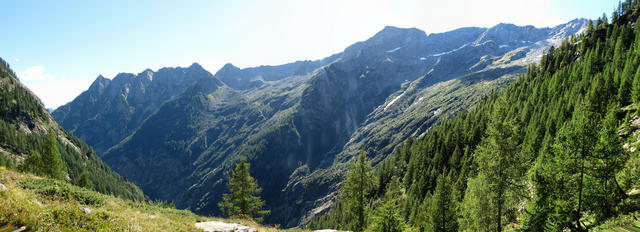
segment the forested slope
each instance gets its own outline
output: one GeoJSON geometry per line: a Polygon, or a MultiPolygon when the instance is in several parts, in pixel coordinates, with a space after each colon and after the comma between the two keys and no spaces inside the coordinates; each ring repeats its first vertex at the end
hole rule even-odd
{"type": "Polygon", "coordinates": [[[388,210],[385,215],[397,215],[402,221],[389,224],[399,228],[426,231],[498,231],[512,229],[530,231],[582,231],[596,227],[612,217],[636,211],[640,208],[635,189],[640,185],[639,156],[637,151],[640,132],[638,113],[640,98],[640,26],[636,23],[640,12],[640,0],[623,2],[610,21],[605,16],[591,23],[583,35],[566,40],[557,48],[551,48],[542,58],[539,64],[532,66],[502,93],[496,93],[469,112],[435,127],[419,138],[406,141],[402,148],[377,167],[373,188],[363,192],[367,227],[359,227],[353,224],[357,200],[349,197],[348,188],[344,188],[337,203],[329,213],[309,224],[310,228],[337,227],[358,231],[380,225],[381,221],[392,222],[394,217],[378,217],[381,209],[388,210]],[[382,197],[388,191],[400,191],[398,198],[382,197]],[[389,204],[397,207],[377,207],[388,203],[390,199],[400,199],[389,204]],[[400,180],[396,186],[392,180],[400,180]]]}
{"type": "Polygon", "coordinates": [[[114,195],[133,200],[144,200],[145,196],[139,188],[111,170],[93,151],[90,147],[74,136],[60,127],[53,119],[36,96],[29,90],[23,86],[5,61],[0,59],[0,166],[5,166],[23,171],[67,181],[79,185],[84,185],[99,192],[114,195]]]}

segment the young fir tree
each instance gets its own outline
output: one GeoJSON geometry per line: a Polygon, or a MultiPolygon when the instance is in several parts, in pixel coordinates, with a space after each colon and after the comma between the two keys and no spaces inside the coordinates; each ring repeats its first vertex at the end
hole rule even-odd
{"type": "MultiPolygon", "coordinates": [[[[503,227],[503,222],[507,222],[505,217],[505,213],[515,211],[516,204],[521,193],[524,189],[523,181],[524,177],[524,173],[523,160],[519,158],[518,127],[512,120],[508,120],[505,99],[499,98],[493,108],[488,126],[487,127],[486,135],[476,149],[474,157],[478,170],[478,175],[477,179],[469,182],[469,189],[479,192],[472,194],[466,194],[465,198],[470,198],[466,202],[473,204],[484,204],[484,200],[489,200],[490,208],[484,209],[482,213],[477,211],[467,213],[467,220],[488,220],[493,222],[490,228],[475,228],[475,230],[496,231],[502,231],[503,227]],[[481,196],[488,199],[472,199],[481,196]],[[482,186],[472,186],[473,184],[482,186]]],[[[478,223],[470,223],[479,225],[478,223]]]]}
{"type": "Polygon", "coordinates": [[[66,177],[65,176],[64,167],[60,152],[58,150],[56,137],[52,129],[49,129],[43,148],[42,161],[43,166],[42,169],[45,175],[49,176],[55,179],[62,180],[66,177]]]}
{"type": "Polygon", "coordinates": [[[435,188],[431,201],[431,206],[429,210],[431,224],[430,222],[431,228],[427,228],[427,231],[438,231],[443,232],[456,231],[458,230],[457,217],[457,204],[456,204],[454,191],[452,183],[449,177],[442,174],[437,179],[436,190],[435,188]]]}
{"type": "Polygon", "coordinates": [[[369,226],[367,230],[375,232],[402,232],[406,226],[402,217],[400,214],[400,201],[402,197],[402,192],[400,183],[397,177],[393,177],[387,186],[385,194],[382,203],[374,211],[369,226]]]}
{"type": "Polygon", "coordinates": [[[230,193],[223,194],[223,201],[218,204],[223,213],[231,217],[245,217],[252,218],[260,223],[263,219],[263,216],[269,214],[271,211],[262,209],[265,203],[259,196],[261,190],[258,186],[257,181],[249,174],[250,165],[245,158],[242,158],[238,164],[236,164],[236,168],[227,184],[230,193]]]}
{"type": "Polygon", "coordinates": [[[366,154],[362,150],[360,154],[352,165],[346,176],[345,180],[342,184],[341,198],[343,199],[345,204],[343,213],[345,218],[349,223],[348,228],[353,231],[360,232],[365,228],[366,222],[368,197],[374,187],[375,181],[375,177],[370,164],[367,160],[366,154]]]}
{"type": "Polygon", "coordinates": [[[83,170],[80,176],[79,177],[77,184],[78,186],[83,187],[88,189],[92,189],[93,187],[93,182],[90,180],[89,175],[86,169],[83,169],[83,170]]]}
{"type": "Polygon", "coordinates": [[[20,168],[23,172],[24,171],[30,172],[37,175],[43,175],[45,166],[43,162],[42,157],[38,151],[32,150],[29,155],[21,166],[20,168]]]}

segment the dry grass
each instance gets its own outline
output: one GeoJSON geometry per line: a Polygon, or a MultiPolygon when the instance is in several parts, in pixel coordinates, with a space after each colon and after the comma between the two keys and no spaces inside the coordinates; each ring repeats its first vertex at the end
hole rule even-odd
{"type": "Polygon", "coordinates": [[[73,200],[66,200],[45,195],[35,189],[24,189],[19,182],[28,179],[40,179],[40,177],[8,170],[0,166],[0,182],[9,189],[0,193],[0,226],[5,225],[26,226],[33,231],[200,231],[193,225],[197,222],[208,221],[221,221],[245,225],[256,228],[260,231],[281,231],[275,228],[263,226],[250,220],[232,219],[224,219],[200,216],[196,215],[190,211],[164,207],[150,203],[142,202],[135,202],[97,193],[105,199],[102,203],[95,205],[85,205],[73,200]],[[83,213],[79,208],[89,208],[92,212],[88,214],[83,213]]]}

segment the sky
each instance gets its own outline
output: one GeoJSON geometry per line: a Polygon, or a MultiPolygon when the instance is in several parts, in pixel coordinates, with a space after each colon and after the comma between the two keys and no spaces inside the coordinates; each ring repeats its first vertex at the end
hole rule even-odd
{"type": "Polygon", "coordinates": [[[263,65],[276,65],[301,60],[315,60],[340,52],[353,43],[365,40],[388,25],[407,28],[414,27],[429,33],[438,33],[469,26],[490,27],[501,22],[540,27],[551,27],[578,18],[596,19],[606,12],[608,17],[618,4],[617,0],[350,0],[281,0],[269,1],[235,0],[223,1],[203,0],[173,1],[164,0],[54,1],[38,1],[7,0],[2,2],[0,9],[0,57],[8,62],[23,83],[38,95],[47,108],[56,108],[72,100],[88,87],[99,74],[111,79],[120,72],[139,73],[148,68],[155,70],[164,67],[189,66],[196,61],[213,74],[227,62],[242,68],[263,65]]]}

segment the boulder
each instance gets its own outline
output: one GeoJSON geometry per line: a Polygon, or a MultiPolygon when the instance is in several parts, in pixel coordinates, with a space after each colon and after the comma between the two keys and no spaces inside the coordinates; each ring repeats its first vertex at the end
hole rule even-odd
{"type": "Polygon", "coordinates": [[[200,229],[204,230],[206,232],[257,232],[257,229],[237,224],[220,222],[218,221],[207,221],[209,222],[204,222],[196,223],[195,226],[200,229]]]}
{"type": "Polygon", "coordinates": [[[0,184],[0,192],[3,192],[8,190],[6,186],[2,184],[0,184]]]}
{"type": "Polygon", "coordinates": [[[80,209],[83,213],[87,214],[91,214],[92,212],[92,210],[88,208],[85,208],[81,207],[80,209]]]}

